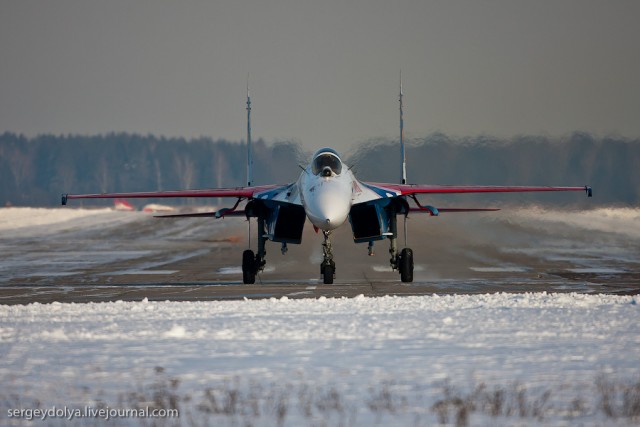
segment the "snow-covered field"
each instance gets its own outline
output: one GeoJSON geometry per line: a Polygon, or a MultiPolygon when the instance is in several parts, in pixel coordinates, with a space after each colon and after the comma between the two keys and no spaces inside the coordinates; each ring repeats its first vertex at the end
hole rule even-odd
{"type": "MultiPolygon", "coordinates": [[[[8,410],[19,408],[128,408],[132,406],[159,405],[178,407],[181,425],[433,425],[443,421],[452,425],[630,425],[640,420],[629,417],[640,402],[640,338],[638,297],[601,295],[539,293],[338,299],[276,299],[218,302],[130,302],[0,306],[0,391],[3,425],[33,425],[23,419],[8,416],[8,410]],[[611,399],[608,416],[603,396],[611,399]],[[637,400],[625,404],[625,395],[637,400]]],[[[147,418],[110,419],[110,425],[152,423],[147,418]]],[[[77,425],[93,425],[97,419],[74,419],[77,425]]],[[[50,418],[44,425],[67,425],[63,420],[50,418]]],[[[174,421],[165,419],[159,425],[173,425],[174,421]]]]}

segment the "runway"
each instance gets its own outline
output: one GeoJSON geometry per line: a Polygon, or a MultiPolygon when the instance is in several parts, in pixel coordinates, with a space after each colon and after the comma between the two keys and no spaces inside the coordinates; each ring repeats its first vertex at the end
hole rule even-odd
{"type": "MultiPolygon", "coordinates": [[[[321,239],[307,223],[302,245],[290,245],[286,255],[280,254],[280,244],[268,243],[267,266],[254,285],[241,284],[240,257],[249,244],[246,221],[239,219],[155,219],[144,213],[100,210],[10,208],[0,210],[0,303],[11,304],[62,302],[84,302],[152,300],[222,300],[268,298],[304,298],[434,294],[516,292],[563,292],[637,294],[640,289],[640,209],[602,209],[586,211],[565,211],[530,208],[506,209],[495,213],[442,215],[434,218],[418,215],[408,218],[408,244],[415,252],[415,282],[402,284],[398,274],[389,268],[388,242],[376,242],[374,257],[367,256],[367,246],[353,244],[348,223],[332,236],[337,266],[335,285],[323,285],[320,279],[321,239]]],[[[398,244],[405,247],[402,236],[398,244]]]]}

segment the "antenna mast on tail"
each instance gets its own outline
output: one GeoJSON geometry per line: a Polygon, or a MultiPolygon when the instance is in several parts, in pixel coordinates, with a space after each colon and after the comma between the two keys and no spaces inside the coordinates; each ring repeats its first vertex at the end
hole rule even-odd
{"type": "Polygon", "coordinates": [[[249,74],[247,77],[247,102],[246,100],[247,108],[246,106],[247,114],[247,185],[252,187],[253,183],[253,178],[252,169],[253,163],[252,154],[251,131],[251,123],[250,119],[251,111],[251,104],[249,88],[249,74]]]}
{"type": "Polygon", "coordinates": [[[405,148],[404,141],[403,118],[403,97],[402,78],[402,74],[400,70],[400,87],[399,100],[400,122],[400,136],[401,158],[401,169],[402,171],[401,184],[407,184],[406,165],[405,148]]]}

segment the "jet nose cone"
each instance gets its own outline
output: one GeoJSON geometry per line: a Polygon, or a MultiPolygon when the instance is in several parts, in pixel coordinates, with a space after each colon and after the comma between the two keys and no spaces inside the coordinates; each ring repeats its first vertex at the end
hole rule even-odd
{"type": "Polygon", "coordinates": [[[328,218],[324,220],[326,227],[324,228],[333,229],[334,229],[341,225],[344,221],[342,220],[342,216],[340,213],[340,218],[328,218]]]}
{"type": "Polygon", "coordinates": [[[340,207],[333,205],[331,209],[323,209],[316,213],[315,217],[313,222],[319,227],[326,230],[332,229],[336,228],[342,224],[346,218],[346,215],[340,207]]]}
{"type": "Polygon", "coordinates": [[[343,197],[339,194],[335,194],[328,192],[318,196],[311,208],[307,213],[311,222],[319,228],[325,230],[332,230],[337,228],[345,222],[348,216],[350,208],[350,199],[343,197]]]}
{"type": "Polygon", "coordinates": [[[352,183],[348,174],[344,174],[328,177],[329,178],[312,175],[305,175],[301,177],[302,183],[302,201],[307,217],[314,226],[325,231],[331,231],[341,226],[347,219],[350,211],[352,200],[352,183]]]}

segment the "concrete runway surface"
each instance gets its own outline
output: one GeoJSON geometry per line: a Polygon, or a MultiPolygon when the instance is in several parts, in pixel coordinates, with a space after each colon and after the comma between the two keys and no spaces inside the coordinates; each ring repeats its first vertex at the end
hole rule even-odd
{"type": "MultiPolygon", "coordinates": [[[[438,293],[551,292],[597,292],[623,294],[640,293],[640,210],[624,208],[581,211],[546,210],[532,208],[506,208],[500,212],[442,214],[438,217],[415,215],[408,219],[408,246],[414,250],[415,271],[413,284],[402,284],[398,273],[389,269],[388,241],[376,242],[374,257],[367,256],[367,244],[353,244],[349,223],[335,232],[332,239],[337,267],[335,285],[323,285],[320,278],[321,238],[307,223],[302,245],[290,245],[287,255],[280,254],[280,244],[267,243],[267,267],[254,285],[242,285],[240,264],[242,252],[248,245],[247,221],[240,219],[157,219],[139,212],[110,212],[60,220],[41,225],[34,221],[18,221],[13,229],[6,225],[0,240],[0,303],[9,304],[60,302],[91,302],[125,300],[210,300],[281,297],[300,298],[433,294],[438,293]]],[[[60,209],[51,209],[50,216],[62,214],[60,209]]],[[[26,209],[22,215],[44,211],[26,209]]],[[[405,247],[402,234],[398,246],[405,247]]]]}

